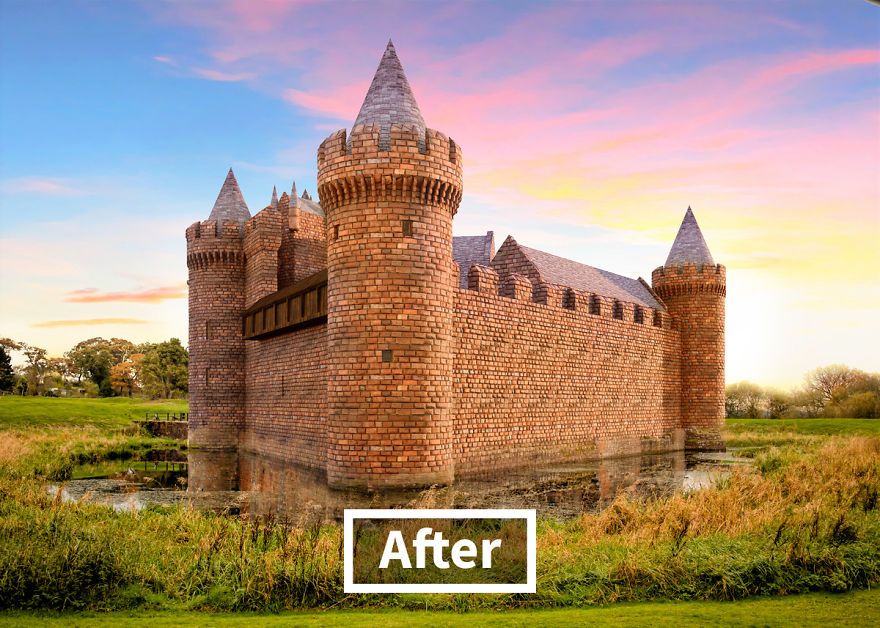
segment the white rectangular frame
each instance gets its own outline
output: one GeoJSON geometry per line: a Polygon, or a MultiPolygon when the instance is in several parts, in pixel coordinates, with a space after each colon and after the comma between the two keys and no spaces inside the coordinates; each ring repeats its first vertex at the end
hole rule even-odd
{"type": "Polygon", "coordinates": [[[532,509],[345,509],[344,514],[344,593],[536,593],[536,511],[532,509]],[[477,584],[456,583],[450,584],[421,584],[353,583],[353,523],[355,519],[524,519],[527,523],[527,583],[477,584]]]}

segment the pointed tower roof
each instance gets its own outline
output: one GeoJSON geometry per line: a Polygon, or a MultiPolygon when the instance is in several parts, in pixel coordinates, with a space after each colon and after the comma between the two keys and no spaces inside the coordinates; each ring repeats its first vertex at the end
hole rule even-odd
{"type": "Polygon", "coordinates": [[[702,234],[692,209],[688,207],[675,240],[666,261],[665,266],[679,266],[689,262],[698,265],[714,265],[714,261],[702,234]]]}
{"type": "Polygon", "coordinates": [[[278,205],[278,199],[277,190],[275,186],[273,186],[273,190],[271,199],[270,204],[271,207],[276,208],[278,205]]]}
{"type": "Polygon", "coordinates": [[[425,132],[425,123],[396,52],[393,43],[390,39],[354,124],[378,124],[380,128],[380,147],[386,149],[390,148],[390,128],[392,124],[415,124],[424,136],[425,132]]]}
{"type": "Polygon", "coordinates": [[[209,220],[215,220],[219,223],[225,221],[231,221],[243,223],[250,218],[250,213],[231,167],[222,186],[209,217],[209,220]]]}
{"type": "Polygon", "coordinates": [[[292,184],[291,193],[290,195],[291,199],[296,199],[298,198],[296,185],[295,180],[294,180],[292,184]]]}

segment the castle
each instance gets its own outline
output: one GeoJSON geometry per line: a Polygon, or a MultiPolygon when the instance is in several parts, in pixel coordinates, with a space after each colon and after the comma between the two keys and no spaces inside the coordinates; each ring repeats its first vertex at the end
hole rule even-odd
{"type": "Polygon", "coordinates": [[[320,471],[331,487],[384,488],[448,483],[456,476],[525,465],[687,449],[723,449],[725,267],[714,262],[689,207],[665,264],[653,271],[651,285],[524,246],[509,236],[496,251],[493,234],[453,238],[452,221],[462,198],[463,151],[452,138],[427,127],[390,41],[350,134],[340,129],[318,147],[318,202],[293,188],[252,217],[230,169],[208,220],[194,223],[186,231],[189,276],[190,444],[203,450],[247,451],[320,471]]]}

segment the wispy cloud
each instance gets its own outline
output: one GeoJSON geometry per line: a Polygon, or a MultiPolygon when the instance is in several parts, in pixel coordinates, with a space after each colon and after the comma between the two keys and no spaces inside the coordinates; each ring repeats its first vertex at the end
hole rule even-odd
{"type": "Polygon", "coordinates": [[[156,303],[166,300],[187,298],[186,283],[174,286],[168,286],[136,291],[101,292],[94,288],[80,289],[68,292],[64,300],[73,303],[133,302],[142,303],[156,303]]]}
{"type": "Polygon", "coordinates": [[[32,327],[41,328],[54,328],[82,326],[119,325],[137,325],[149,323],[145,320],[132,318],[95,318],[91,319],[50,320],[32,324],[32,327]]]}
{"type": "Polygon", "coordinates": [[[250,80],[255,77],[255,73],[245,72],[226,72],[214,69],[206,68],[193,68],[192,73],[199,77],[207,80],[225,82],[237,82],[250,80]]]}
{"type": "Polygon", "coordinates": [[[0,181],[0,192],[10,194],[30,194],[54,196],[84,196],[86,192],[67,179],[47,177],[19,177],[0,181]]]}

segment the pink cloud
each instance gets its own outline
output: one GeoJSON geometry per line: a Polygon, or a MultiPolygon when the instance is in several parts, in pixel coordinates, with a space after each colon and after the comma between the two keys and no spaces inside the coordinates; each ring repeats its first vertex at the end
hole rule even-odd
{"type": "Polygon", "coordinates": [[[56,320],[45,321],[32,324],[32,327],[39,328],[53,328],[77,326],[132,325],[146,324],[148,321],[140,319],[130,318],[95,318],[91,319],[78,319],[56,320]]]}
{"type": "Polygon", "coordinates": [[[84,195],[85,192],[67,180],[55,178],[33,177],[21,177],[7,180],[0,182],[0,191],[12,194],[32,194],[54,196],[77,196],[84,195]]]}
{"type": "Polygon", "coordinates": [[[101,292],[93,288],[78,289],[68,292],[65,301],[75,303],[124,302],[154,303],[166,300],[187,298],[186,284],[179,285],[154,288],[139,291],[101,292]]]}

